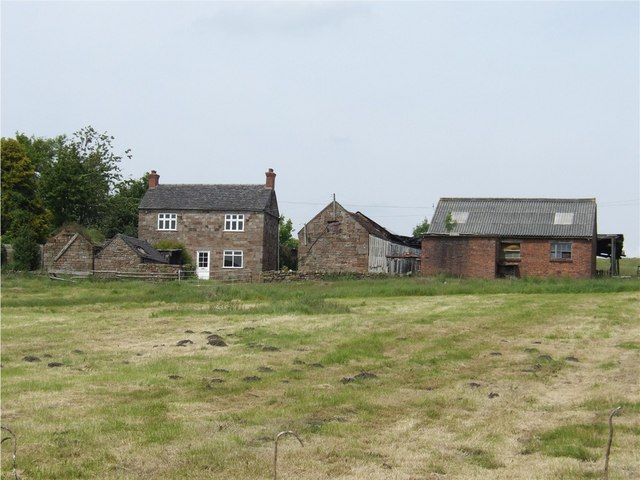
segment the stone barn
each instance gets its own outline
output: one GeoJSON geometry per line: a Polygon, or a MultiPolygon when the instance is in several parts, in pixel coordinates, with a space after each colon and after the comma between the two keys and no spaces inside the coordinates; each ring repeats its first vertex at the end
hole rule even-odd
{"type": "Polygon", "coordinates": [[[299,272],[354,273],[377,273],[400,274],[416,273],[419,271],[420,253],[419,243],[411,238],[393,234],[360,212],[352,213],[334,200],[306,224],[298,234],[299,243],[298,250],[298,268],[299,272]]]}

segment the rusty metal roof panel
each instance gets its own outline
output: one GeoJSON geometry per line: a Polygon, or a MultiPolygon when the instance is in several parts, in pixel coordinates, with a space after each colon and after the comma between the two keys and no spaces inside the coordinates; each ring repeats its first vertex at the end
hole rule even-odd
{"type": "Polygon", "coordinates": [[[428,234],[433,235],[456,235],[532,237],[590,238],[594,235],[596,222],[596,199],[557,199],[535,198],[441,198],[438,204],[428,234]],[[449,214],[453,222],[446,222],[449,214]]]}

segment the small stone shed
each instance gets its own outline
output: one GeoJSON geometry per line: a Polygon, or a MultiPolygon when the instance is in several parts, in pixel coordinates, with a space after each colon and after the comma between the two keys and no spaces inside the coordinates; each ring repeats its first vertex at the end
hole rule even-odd
{"type": "Polygon", "coordinates": [[[94,256],[100,247],[91,240],[85,232],[83,228],[78,225],[67,225],[60,228],[46,243],[43,248],[43,259],[44,269],[50,273],[61,273],[87,275],[91,274],[94,269],[94,256]]]}
{"type": "Polygon", "coordinates": [[[160,274],[177,275],[180,265],[170,265],[168,258],[145,241],[122,234],[118,234],[103,245],[102,249],[96,253],[94,263],[95,274],[98,276],[160,274]]]}

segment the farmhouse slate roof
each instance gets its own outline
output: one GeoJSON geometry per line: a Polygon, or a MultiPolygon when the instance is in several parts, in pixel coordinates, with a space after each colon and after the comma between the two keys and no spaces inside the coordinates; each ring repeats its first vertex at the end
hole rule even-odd
{"type": "Polygon", "coordinates": [[[199,210],[222,211],[249,211],[260,212],[264,211],[278,216],[278,208],[274,190],[266,188],[262,185],[216,185],[194,184],[161,184],[153,188],[148,189],[141,201],[139,208],[153,210],[199,210]]]}
{"type": "Polygon", "coordinates": [[[594,198],[584,199],[513,198],[441,198],[436,209],[427,235],[457,235],[517,237],[582,238],[592,238],[596,231],[596,202],[594,198]],[[452,228],[447,231],[446,220],[450,212],[455,221],[452,228]]]}

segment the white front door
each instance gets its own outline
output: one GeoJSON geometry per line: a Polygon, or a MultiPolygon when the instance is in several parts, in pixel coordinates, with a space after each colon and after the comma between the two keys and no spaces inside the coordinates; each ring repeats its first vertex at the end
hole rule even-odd
{"type": "Polygon", "coordinates": [[[197,261],[196,274],[199,279],[208,280],[210,276],[210,251],[197,251],[197,261]]]}

